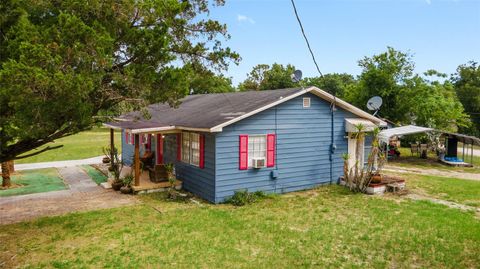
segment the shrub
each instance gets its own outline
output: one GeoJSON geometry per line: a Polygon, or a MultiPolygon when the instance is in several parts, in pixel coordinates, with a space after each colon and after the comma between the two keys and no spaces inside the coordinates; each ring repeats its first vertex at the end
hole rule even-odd
{"type": "Polygon", "coordinates": [[[253,203],[261,199],[268,197],[268,195],[261,191],[251,192],[246,191],[248,190],[244,190],[240,191],[235,191],[234,195],[228,199],[227,198],[226,202],[235,206],[242,206],[253,203]]]}

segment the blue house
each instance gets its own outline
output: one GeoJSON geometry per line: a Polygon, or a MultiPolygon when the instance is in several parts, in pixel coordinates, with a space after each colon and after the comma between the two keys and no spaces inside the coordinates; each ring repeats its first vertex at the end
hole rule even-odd
{"type": "MultiPolygon", "coordinates": [[[[115,121],[104,125],[122,131],[122,160],[128,167],[144,156],[149,156],[155,166],[173,162],[177,178],[183,183],[183,188],[213,203],[219,203],[231,196],[238,190],[259,191],[281,193],[312,188],[324,184],[337,183],[339,178],[343,173],[342,153],[355,154],[355,140],[348,137],[348,132],[356,132],[355,124],[362,123],[369,131],[376,126],[387,126],[384,121],[316,87],[261,91],[192,95],[185,97],[179,107],[173,108],[166,104],[155,104],[148,107],[148,113],[134,112],[123,115],[115,121]]],[[[135,185],[140,186],[143,181],[139,165],[134,165],[135,177],[135,185]]],[[[368,140],[363,148],[368,152],[368,140]]]]}

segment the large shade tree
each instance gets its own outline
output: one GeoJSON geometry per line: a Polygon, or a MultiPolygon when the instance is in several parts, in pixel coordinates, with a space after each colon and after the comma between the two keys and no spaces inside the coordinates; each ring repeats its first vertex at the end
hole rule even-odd
{"type": "Polygon", "coordinates": [[[414,65],[409,54],[401,52],[389,47],[387,51],[371,57],[365,57],[357,63],[363,69],[358,79],[358,85],[346,94],[346,99],[355,105],[366,110],[366,105],[369,98],[378,95],[382,97],[384,104],[381,111],[381,116],[389,119],[395,122],[407,121],[407,115],[401,111],[399,105],[404,97],[403,91],[406,87],[406,82],[413,78],[413,73],[414,65]]]}
{"type": "Polygon", "coordinates": [[[304,79],[302,83],[307,86],[315,86],[332,94],[334,94],[338,97],[343,98],[346,94],[348,92],[356,85],[356,80],[352,75],[345,73],[332,73],[330,74],[324,74],[323,76],[313,77],[308,77],[304,79]]]}
{"type": "Polygon", "coordinates": [[[422,76],[414,73],[414,63],[410,54],[389,47],[386,52],[370,57],[366,57],[358,62],[363,71],[358,78],[358,82],[355,87],[351,87],[345,94],[346,100],[365,110],[368,99],[374,96],[379,96],[383,98],[383,104],[378,115],[401,125],[408,124],[413,124],[451,131],[457,131],[458,127],[469,126],[468,116],[464,112],[464,108],[457,98],[452,84],[448,81],[441,82],[447,76],[433,70],[428,71],[422,76]]]}
{"type": "Polygon", "coordinates": [[[285,66],[281,64],[274,63],[273,65],[264,64],[260,64],[254,67],[243,82],[239,84],[239,88],[241,91],[256,90],[269,90],[287,88],[294,87],[298,87],[298,83],[292,81],[291,75],[296,71],[294,66],[289,64],[285,66]]]}
{"type": "Polygon", "coordinates": [[[54,140],[91,127],[98,119],[97,115],[107,115],[118,104],[129,102],[145,103],[163,101],[176,105],[179,99],[197,87],[200,92],[205,91],[205,82],[195,83],[197,76],[203,76],[213,80],[214,85],[224,85],[222,79],[215,76],[215,72],[225,70],[231,62],[238,63],[239,55],[221,43],[229,37],[225,24],[208,18],[209,8],[223,4],[223,0],[217,0],[211,3],[207,0],[66,0],[62,1],[50,0],[2,0],[0,6],[0,163],[21,157],[24,153],[54,140]]]}
{"type": "Polygon", "coordinates": [[[461,65],[457,68],[457,72],[452,78],[458,98],[462,103],[466,111],[470,116],[472,120],[473,124],[468,128],[463,128],[462,132],[463,131],[472,135],[480,136],[480,67],[477,62],[470,62],[467,64],[461,65]]]}

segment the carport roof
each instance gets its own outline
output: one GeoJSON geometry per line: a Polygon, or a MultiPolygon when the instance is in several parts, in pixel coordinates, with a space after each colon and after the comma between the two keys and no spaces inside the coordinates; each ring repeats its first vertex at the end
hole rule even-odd
{"type": "Polygon", "coordinates": [[[458,141],[468,144],[480,145],[480,138],[475,137],[462,134],[447,132],[430,128],[423,127],[412,125],[406,125],[408,126],[403,126],[384,130],[379,133],[379,140],[387,144],[392,136],[397,136],[413,134],[431,132],[435,132],[445,134],[451,136],[456,137],[458,141]]]}

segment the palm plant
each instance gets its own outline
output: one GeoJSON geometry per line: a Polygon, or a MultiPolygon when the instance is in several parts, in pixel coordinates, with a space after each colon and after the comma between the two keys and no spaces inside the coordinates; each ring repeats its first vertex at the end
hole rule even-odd
{"type": "Polygon", "coordinates": [[[350,168],[348,162],[350,158],[349,154],[345,154],[342,156],[344,160],[344,179],[348,188],[355,192],[360,192],[364,193],[369,185],[374,174],[380,173],[381,168],[382,169],[385,162],[385,154],[381,148],[378,136],[380,132],[380,128],[375,128],[372,132],[372,146],[368,157],[366,167],[361,160],[362,149],[361,146],[364,142],[365,138],[365,127],[361,124],[356,125],[357,132],[351,134],[352,138],[357,140],[355,151],[356,155],[354,166],[350,168]]]}

